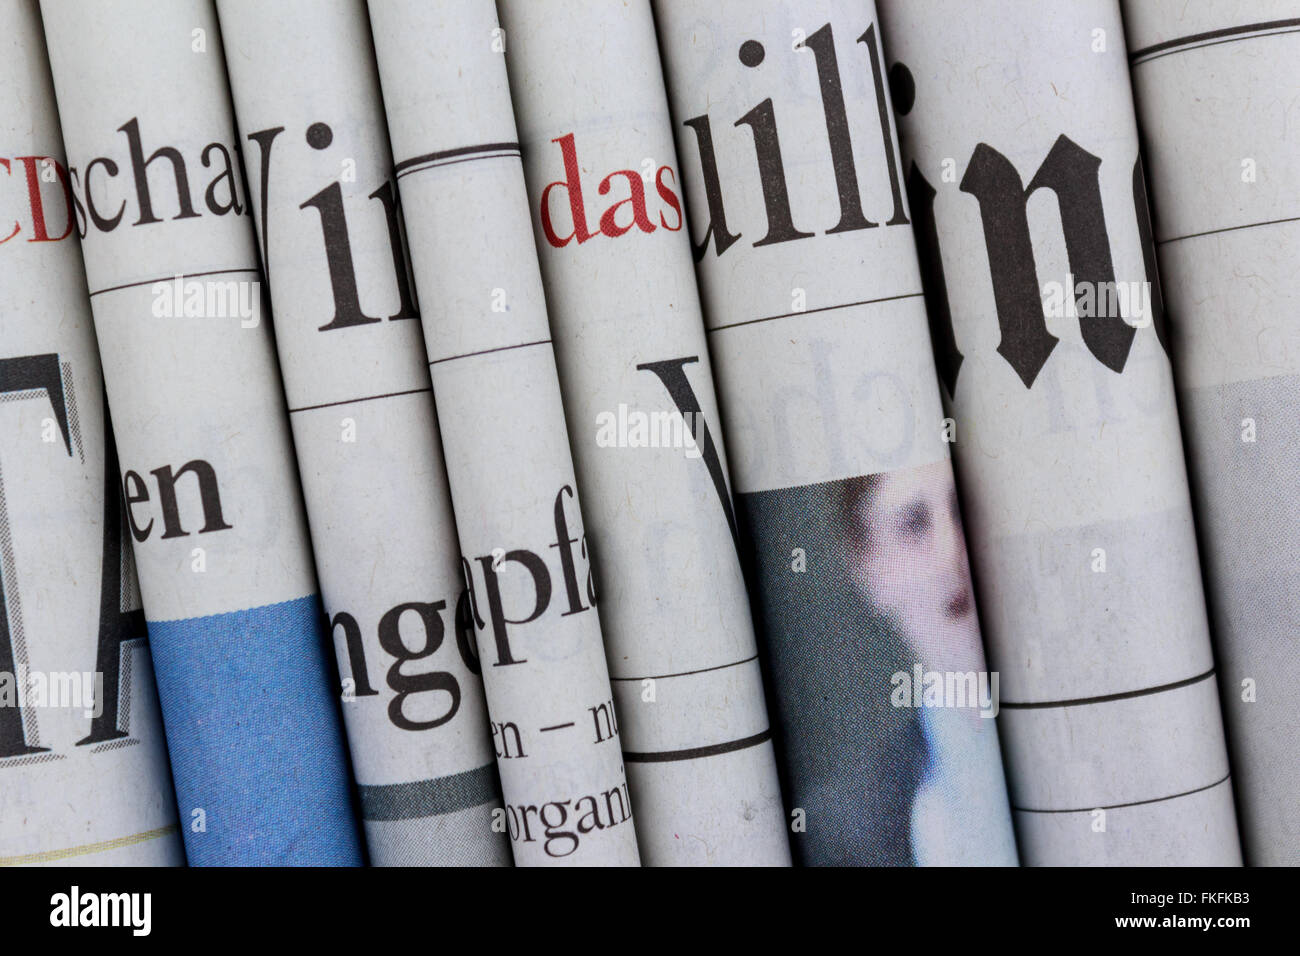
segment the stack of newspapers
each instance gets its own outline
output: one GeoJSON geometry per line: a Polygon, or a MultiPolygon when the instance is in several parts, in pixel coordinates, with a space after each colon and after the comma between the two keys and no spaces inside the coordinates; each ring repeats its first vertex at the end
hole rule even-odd
{"type": "Polygon", "coordinates": [[[0,865],[1300,865],[1300,17],[1294,0],[0,0],[0,865]]]}

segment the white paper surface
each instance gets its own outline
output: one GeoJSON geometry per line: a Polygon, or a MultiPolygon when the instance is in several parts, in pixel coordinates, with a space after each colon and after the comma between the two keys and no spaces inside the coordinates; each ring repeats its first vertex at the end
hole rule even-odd
{"type": "Polygon", "coordinates": [[[994,720],[974,704],[913,707],[914,695],[895,693],[915,672],[962,675],[989,687],[953,480],[919,271],[884,85],[874,5],[863,0],[830,0],[797,4],[664,0],[655,6],[684,169],[689,220],[741,511],[749,522],[767,655],[783,737],[788,803],[807,820],[793,838],[796,854],[807,865],[1015,864],[1017,859],[994,720]]]}
{"type": "Polygon", "coordinates": [[[0,865],[180,865],[184,860],[134,566],[121,517],[121,501],[85,284],[38,7],[35,0],[0,1],[0,183],[0,220],[9,225],[0,244],[0,466],[0,865]]]}
{"type": "Polygon", "coordinates": [[[246,510],[223,537],[198,539],[204,516],[184,512],[179,526],[189,533],[164,540],[157,529],[135,548],[146,607],[151,621],[196,617],[240,606],[259,606],[312,592],[315,585],[270,332],[261,314],[259,263],[245,193],[239,174],[219,180],[225,161],[219,150],[209,151],[206,169],[200,155],[223,124],[188,106],[186,90],[220,90],[226,79],[210,3],[175,4],[166,18],[129,0],[105,4],[48,3],[43,12],[68,152],[82,169],[82,194],[105,220],[123,214],[111,230],[90,223],[83,247],[101,351],[123,467],[145,475],[156,466],[179,468],[207,446],[223,451],[227,465],[217,469],[223,511],[238,499],[246,510]],[[230,312],[196,335],[195,321],[152,316],[170,305],[166,284],[177,276],[242,283],[216,311],[230,312]],[[180,205],[175,166],[164,153],[148,169],[149,210],[142,210],[128,158],[130,138],[116,128],[135,119],[143,155],[169,145],[185,158],[190,216],[180,205]],[[152,63],[121,59],[125,45],[96,43],[95,26],[112,22],[134,29],[133,49],[156,51],[152,63]],[[193,547],[206,544],[221,573],[190,571],[193,547]],[[110,148],[116,174],[101,162],[93,171],[83,168],[110,148]],[[234,201],[240,208],[219,214],[208,207],[207,194],[219,209],[234,201]],[[172,32],[205,31],[187,44],[172,32]],[[109,125],[126,108],[132,115],[109,125]]]}
{"type": "Polygon", "coordinates": [[[46,3],[42,13],[74,187],[93,313],[122,469],[125,496],[189,863],[357,865],[361,858],[348,785],[347,757],[336,703],[331,696],[310,544],[262,284],[248,192],[243,177],[214,7],[196,0],[159,5],[133,0],[46,3]]]}
{"type": "Polygon", "coordinates": [[[629,790],[620,747],[623,713],[615,713],[591,569],[532,234],[495,8],[489,0],[433,4],[384,0],[369,5],[417,282],[458,530],[473,601],[472,608],[505,804],[505,823],[517,864],[637,865],[636,834],[644,802],[629,790]]]}
{"type": "Polygon", "coordinates": [[[649,864],[786,864],[789,852],[751,617],[738,557],[722,433],[682,209],[681,188],[649,0],[625,4],[503,2],[498,4],[534,226],[577,472],[583,486],[610,665],[643,860],[649,864]],[[682,434],[685,419],[693,424],[690,440],[682,434]]]}
{"type": "Polygon", "coordinates": [[[343,682],[342,697],[371,862],[382,865],[479,865],[509,863],[504,836],[491,828],[499,791],[473,637],[460,631],[457,614],[464,589],[423,341],[398,220],[396,186],[363,0],[262,3],[226,0],[217,4],[237,117],[275,316],[276,340],[322,591],[343,682]]]}
{"type": "Polygon", "coordinates": [[[1300,760],[1293,742],[1298,706],[1293,689],[1300,680],[1300,576],[1295,560],[1300,551],[1300,461],[1296,409],[1300,399],[1300,277],[1295,266],[1300,239],[1300,165],[1294,129],[1300,115],[1294,92],[1300,73],[1300,4],[1276,0],[1190,4],[1168,0],[1123,4],[1133,81],[1154,209],[1154,235],[1173,337],[1175,368],[1206,574],[1247,863],[1271,865],[1300,864],[1300,760]]]}
{"type": "Polygon", "coordinates": [[[935,333],[939,372],[949,389],[957,430],[954,450],[990,662],[1002,677],[1001,729],[1022,859],[1027,864],[1234,864],[1240,855],[1170,369],[1150,294],[1141,241],[1145,205],[1134,198],[1138,146],[1119,11],[1114,0],[1059,4],[882,1],[879,7],[923,267],[930,266],[927,302],[938,331],[951,324],[952,353],[935,333]],[[1097,308],[1097,297],[1111,289],[1133,295],[1097,308]]]}

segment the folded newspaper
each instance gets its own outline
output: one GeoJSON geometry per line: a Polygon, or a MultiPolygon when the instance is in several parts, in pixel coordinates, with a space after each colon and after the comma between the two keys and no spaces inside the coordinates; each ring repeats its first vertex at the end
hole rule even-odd
{"type": "Polygon", "coordinates": [[[420,325],[406,258],[374,58],[369,48],[348,40],[367,31],[365,9],[350,0],[263,3],[223,0],[217,4],[240,135],[246,149],[265,277],[270,288],[278,350],[324,604],[339,661],[341,695],[371,863],[383,865],[481,865],[508,862],[503,836],[490,826],[500,790],[490,748],[477,654],[460,626],[464,588],[420,325]]]}
{"type": "Polygon", "coordinates": [[[0,276],[0,633],[0,864],[178,865],[184,861],[138,586],[124,527],[118,464],[110,430],[68,180],[36,1],[0,3],[0,36],[6,37],[0,70],[0,164],[10,181],[0,192],[0,220],[10,224],[0,276]]]}
{"type": "Polygon", "coordinates": [[[185,0],[160,6],[141,0],[44,3],[44,24],[78,218],[91,303],[120,459],[123,497],[141,588],[187,858],[194,864],[357,864],[362,856],[348,781],[348,761],[324,652],[320,603],[254,237],[250,201],[243,181],[215,12],[209,3],[185,0]]]}
{"type": "Polygon", "coordinates": [[[884,34],[938,365],[958,435],[953,447],[991,663],[1001,676],[1001,728],[1022,859],[1027,864],[1233,864],[1241,857],[1168,349],[1170,344],[1158,290],[1120,11],[1115,0],[1044,4],[1030,0],[880,0],[884,34]]]}
{"type": "Polygon", "coordinates": [[[0,865],[757,866],[1172,866],[1300,863],[1300,763],[1293,742],[1300,663],[1300,321],[1299,2],[1290,0],[26,0],[0,3],[0,865]]]}
{"type": "Polygon", "coordinates": [[[1230,736],[1243,843],[1248,863],[1300,866],[1300,755],[1292,738],[1300,713],[1294,689],[1300,681],[1300,567],[1300,415],[1300,270],[1300,156],[1293,132],[1300,110],[1293,92],[1300,81],[1300,3],[1275,0],[1189,4],[1168,0],[1124,2],[1129,55],[1154,207],[1154,240],[1173,331],[1173,355],[1216,642],[1224,714],[1230,736]]]}

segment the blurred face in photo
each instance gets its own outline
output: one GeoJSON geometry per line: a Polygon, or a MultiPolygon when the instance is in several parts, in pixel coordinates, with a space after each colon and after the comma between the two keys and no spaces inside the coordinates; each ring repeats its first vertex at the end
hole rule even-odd
{"type": "Polygon", "coordinates": [[[947,460],[930,465],[870,477],[862,482],[848,503],[851,538],[851,568],[854,580],[875,607],[896,619],[918,659],[926,668],[966,672],[983,670],[984,664],[968,560],[950,464],[947,460]]]}

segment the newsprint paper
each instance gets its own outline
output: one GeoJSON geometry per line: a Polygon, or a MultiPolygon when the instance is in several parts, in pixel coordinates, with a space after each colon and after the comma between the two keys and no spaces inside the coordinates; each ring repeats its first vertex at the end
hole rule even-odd
{"type": "Polygon", "coordinates": [[[578,475],[583,484],[614,692],[643,860],[650,865],[788,865],[790,853],[752,620],[740,563],[725,450],[685,225],[681,183],[649,0],[628,3],[508,2],[499,4],[527,183],[578,475]]]}
{"type": "Polygon", "coordinates": [[[737,490],[772,683],[796,855],[808,865],[1016,865],[1017,859],[995,724],[997,687],[985,664],[915,249],[883,76],[878,26],[871,0],[822,0],[799,4],[664,0],[655,5],[683,164],[689,220],[737,490]]]}
{"type": "Polygon", "coordinates": [[[510,862],[504,835],[491,827],[499,791],[473,637],[463,631],[461,570],[419,319],[406,263],[394,179],[365,7],[361,0],[219,1],[217,7],[273,311],[276,340],[322,592],[341,674],[342,703],[371,863],[379,865],[478,865],[510,862]]]}
{"type": "Polygon", "coordinates": [[[215,12],[210,2],[55,1],[42,10],[82,241],[91,302],[120,458],[127,524],[131,532],[188,861],[192,864],[354,865],[362,860],[341,727],[285,407],[263,295],[248,194],[243,181],[215,12]]]}
{"type": "Polygon", "coordinates": [[[0,351],[0,864],[176,865],[184,862],[140,598],[123,521],[118,469],[109,427],[63,150],[36,0],[0,0],[0,187],[0,351]]]}
{"type": "Polygon", "coordinates": [[[1132,78],[1151,183],[1155,241],[1169,313],[1173,355],[1210,600],[1246,859],[1250,864],[1300,865],[1300,752],[1294,740],[1300,717],[1300,583],[1294,561],[1300,550],[1300,291],[1300,153],[1296,131],[1300,118],[1300,3],[1277,0],[1188,3],[1171,0],[1124,3],[1132,78]]]}
{"type": "Polygon", "coordinates": [[[407,220],[447,463],[504,798],[504,824],[518,865],[638,865],[637,827],[643,819],[634,793],[630,793],[621,748],[624,730],[613,700],[594,582],[532,232],[496,10],[491,0],[431,4],[414,0],[383,0],[370,6],[399,185],[407,220]]]}
{"type": "Polygon", "coordinates": [[[880,0],[883,37],[940,378],[957,428],[954,451],[990,663],[1000,674],[1002,739],[1022,861],[1028,864],[1236,864],[1240,851],[1165,330],[1155,274],[1122,26],[1116,0],[1045,4],[1031,1],[880,0]]]}

